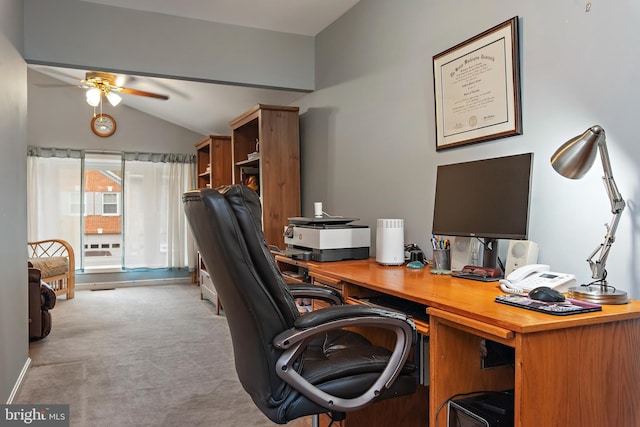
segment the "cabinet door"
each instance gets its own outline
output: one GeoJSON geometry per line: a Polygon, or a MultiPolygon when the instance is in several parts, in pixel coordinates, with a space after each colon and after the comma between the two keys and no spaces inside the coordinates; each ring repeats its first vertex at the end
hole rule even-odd
{"type": "Polygon", "coordinates": [[[232,166],[231,143],[231,136],[213,136],[211,143],[211,187],[216,188],[220,186],[232,184],[232,166]]]}
{"type": "Polygon", "coordinates": [[[198,284],[200,287],[200,295],[202,300],[207,300],[214,304],[216,308],[216,314],[220,314],[221,303],[218,297],[217,292],[213,284],[212,278],[207,270],[202,258],[198,251],[197,257],[198,263],[197,268],[198,284]]]}

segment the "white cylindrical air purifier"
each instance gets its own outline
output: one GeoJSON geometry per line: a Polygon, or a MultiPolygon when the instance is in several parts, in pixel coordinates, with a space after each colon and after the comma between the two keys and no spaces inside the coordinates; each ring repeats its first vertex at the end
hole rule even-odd
{"type": "Polygon", "coordinates": [[[376,246],[376,260],[379,264],[386,265],[401,265],[405,263],[404,250],[404,223],[403,219],[377,219],[376,246]]]}

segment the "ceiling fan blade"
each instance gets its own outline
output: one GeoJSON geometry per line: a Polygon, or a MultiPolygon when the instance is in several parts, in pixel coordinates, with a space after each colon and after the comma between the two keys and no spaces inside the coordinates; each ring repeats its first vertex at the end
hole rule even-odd
{"type": "Polygon", "coordinates": [[[112,89],[114,90],[122,93],[143,96],[150,97],[163,100],[168,100],[169,98],[168,96],[149,92],[139,90],[130,88],[122,87],[117,87],[112,89]]]}
{"type": "Polygon", "coordinates": [[[40,87],[65,87],[69,88],[70,87],[75,87],[82,88],[85,86],[81,85],[75,85],[62,83],[58,84],[44,83],[38,83],[33,85],[40,87]]]}

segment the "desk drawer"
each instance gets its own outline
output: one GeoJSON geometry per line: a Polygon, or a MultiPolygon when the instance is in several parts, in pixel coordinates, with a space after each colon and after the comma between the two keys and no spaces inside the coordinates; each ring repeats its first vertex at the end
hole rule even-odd
{"type": "Polygon", "coordinates": [[[338,291],[343,295],[343,281],[327,276],[321,275],[323,274],[314,273],[312,277],[314,284],[318,285],[322,285],[330,287],[338,291]]]}

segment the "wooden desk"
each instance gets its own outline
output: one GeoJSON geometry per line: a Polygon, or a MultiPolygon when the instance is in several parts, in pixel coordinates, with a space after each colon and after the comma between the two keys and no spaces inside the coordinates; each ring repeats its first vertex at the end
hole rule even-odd
{"type": "MultiPolygon", "coordinates": [[[[359,298],[379,294],[393,295],[424,304],[430,316],[429,325],[416,321],[419,331],[430,336],[429,426],[436,426],[437,410],[456,394],[484,390],[501,390],[515,388],[515,427],[564,426],[588,427],[640,425],[640,301],[634,300],[624,305],[604,305],[602,312],[565,316],[554,316],[495,303],[493,298],[502,293],[495,282],[486,283],[430,274],[429,269],[413,270],[402,267],[384,267],[371,260],[320,263],[312,262],[306,264],[312,279],[340,288],[348,302],[359,303],[359,298]],[[481,369],[480,343],[485,338],[515,348],[515,366],[481,369]]],[[[446,426],[446,406],[438,415],[438,427],[446,426]]]]}

